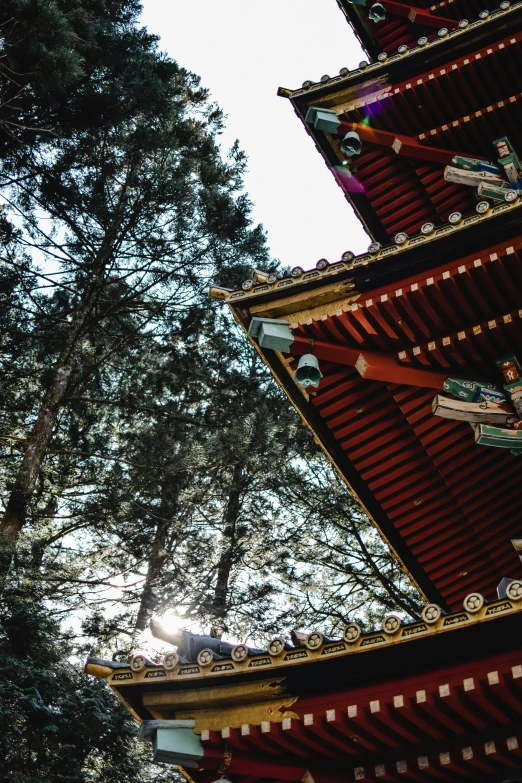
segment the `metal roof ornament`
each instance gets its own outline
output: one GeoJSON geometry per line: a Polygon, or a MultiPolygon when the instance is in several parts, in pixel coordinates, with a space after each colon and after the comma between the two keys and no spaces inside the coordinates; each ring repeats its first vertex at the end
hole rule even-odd
{"type": "Polygon", "coordinates": [[[522,601],[522,582],[518,580],[514,580],[506,587],[506,597],[514,601],[522,601]]]}
{"type": "Polygon", "coordinates": [[[448,392],[452,397],[439,394],[433,399],[432,408],[434,414],[443,418],[469,422],[474,430],[475,442],[480,445],[508,448],[516,455],[522,454],[522,365],[516,356],[511,355],[497,360],[497,365],[504,375],[504,392],[492,383],[449,378],[443,383],[443,391],[448,392]]]}
{"type": "Polygon", "coordinates": [[[522,173],[522,165],[511,144],[507,137],[502,137],[492,141],[495,147],[498,155],[498,163],[508,181],[512,184],[516,185],[519,181],[522,173]]]}
{"type": "MultiPolygon", "coordinates": [[[[341,123],[335,111],[321,107],[310,106],[307,110],[305,117],[305,122],[313,126],[317,130],[324,131],[336,134],[341,123]]],[[[321,81],[330,80],[328,76],[323,76],[321,81]]]]}
{"type": "Polygon", "coordinates": [[[280,637],[275,637],[269,642],[268,647],[268,652],[271,656],[278,657],[283,654],[286,648],[285,640],[280,637]]]}
{"type": "Polygon", "coordinates": [[[463,606],[465,610],[471,613],[476,613],[484,606],[485,602],[484,596],[477,592],[468,594],[463,601],[463,606]]]}
{"type": "Polygon", "coordinates": [[[463,219],[463,217],[462,213],[458,212],[454,212],[450,214],[448,218],[448,222],[452,225],[456,225],[460,223],[463,219]]]}
{"type": "Polygon", "coordinates": [[[376,23],[385,19],[386,17],[386,9],[381,3],[377,2],[372,5],[369,10],[368,15],[370,20],[376,23]]]}
{"type": "Polygon", "coordinates": [[[341,150],[349,157],[360,155],[362,150],[362,142],[360,137],[358,133],[354,131],[349,131],[343,138],[341,145],[341,150]]]}
{"type": "Polygon", "coordinates": [[[140,653],[135,653],[130,662],[130,667],[132,671],[136,672],[140,672],[145,669],[147,664],[147,660],[146,656],[140,653]]]}
{"type": "Polygon", "coordinates": [[[351,623],[344,627],[343,637],[345,641],[349,644],[353,644],[358,641],[362,633],[360,626],[355,623],[351,623]]]}
{"type": "Polygon", "coordinates": [[[248,331],[249,336],[256,339],[260,347],[279,351],[286,353],[290,352],[290,347],[294,341],[294,337],[289,327],[288,321],[281,319],[275,319],[260,317],[253,317],[250,323],[248,331]]]}
{"type": "Polygon", "coordinates": [[[434,604],[430,604],[425,606],[421,614],[421,617],[423,621],[430,625],[435,623],[439,620],[442,615],[442,610],[438,605],[434,604]]]}
{"type": "Polygon", "coordinates": [[[164,668],[168,671],[174,670],[179,662],[179,655],[175,652],[168,652],[164,657],[162,663],[164,668]]]}
{"type": "Polygon", "coordinates": [[[237,662],[240,662],[244,660],[248,657],[248,647],[244,644],[237,644],[232,648],[231,653],[231,659],[237,662]]]}
{"type": "Polygon", "coordinates": [[[390,614],[383,619],[382,627],[385,632],[391,635],[396,634],[400,629],[402,624],[402,620],[399,616],[394,614],[390,614]]]}
{"type": "Polygon", "coordinates": [[[317,357],[310,353],[301,356],[297,369],[294,375],[294,380],[301,388],[305,389],[311,386],[315,388],[318,388],[323,375],[320,371],[317,357]]]}

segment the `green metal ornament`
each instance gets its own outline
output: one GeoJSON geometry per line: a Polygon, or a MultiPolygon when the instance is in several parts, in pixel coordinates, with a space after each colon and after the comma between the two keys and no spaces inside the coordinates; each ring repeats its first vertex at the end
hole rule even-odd
{"type": "Polygon", "coordinates": [[[368,16],[370,20],[374,22],[378,22],[384,20],[386,16],[386,10],[384,6],[380,3],[375,3],[369,10],[368,16]]]}
{"type": "Polygon", "coordinates": [[[355,156],[360,154],[362,150],[362,144],[361,140],[359,136],[356,132],[352,131],[346,134],[343,139],[341,143],[341,150],[349,157],[355,156]]]}
{"type": "Polygon", "coordinates": [[[305,117],[305,121],[313,126],[315,129],[336,134],[338,128],[341,123],[337,116],[335,111],[328,109],[311,106],[308,109],[305,117]]]}
{"type": "Polygon", "coordinates": [[[310,386],[316,388],[318,387],[323,376],[321,372],[320,372],[318,359],[312,354],[306,354],[300,357],[297,369],[294,375],[294,381],[304,389],[310,386]]]}
{"type": "Polygon", "coordinates": [[[519,181],[522,170],[522,166],[512,146],[507,137],[502,137],[493,141],[493,143],[496,148],[498,156],[498,164],[503,169],[506,176],[510,183],[515,184],[519,181]]]}

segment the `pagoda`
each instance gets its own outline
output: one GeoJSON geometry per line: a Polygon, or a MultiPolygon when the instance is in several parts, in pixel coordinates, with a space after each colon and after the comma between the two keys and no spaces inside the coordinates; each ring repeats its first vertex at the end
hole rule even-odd
{"type": "Polygon", "coordinates": [[[421,617],[407,625],[396,615],[385,616],[381,628],[367,632],[350,622],[340,638],[329,639],[317,630],[271,640],[264,650],[184,632],[172,634],[151,620],[152,633],[173,647],[160,663],[138,652],[128,664],[88,658],[87,672],[103,677],[140,723],[141,738],[152,741],[156,760],[178,765],[191,783],[212,783],[222,777],[235,783],[340,783],[344,781],[522,781],[522,539],[520,493],[522,466],[522,159],[522,19],[522,2],[454,0],[408,2],[404,0],[337,0],[369,58],[356,69],[278,92],[291,104],[371,239],[367,252],[355,256],[348,248],[339,260],[320,259],[313,270],[296,267],[284,277],[255,270],[239,291],[214,286],[210,295],[225,303],[332,463],[424,598],[421,617]]]}

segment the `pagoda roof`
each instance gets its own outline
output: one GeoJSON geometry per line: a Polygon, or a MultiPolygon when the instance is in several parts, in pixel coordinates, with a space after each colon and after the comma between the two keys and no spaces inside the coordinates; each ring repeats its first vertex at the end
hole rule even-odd
{"type": "Polygon", "coordinates": [[[522,660],[518,641],[522,603],[522,584],[518,582],[514,593],[521,596],[515,600],[505,598],[480,606],[481,596],[468,597],[467,609],[437,618],[437,607],[426,607],[422,622],[396,626],[396,632],[378,631],[355,639],[321,640],[317,646],[317,634],[309,634],[306,644],[284,650],[279,656],[257,651],[240,662],[217,660],[205,667],[193,661],[169,671],[151,663],[138,673],[111,662],[88,659],[86,672],[108,677],[109,685],[139,720],[194,721],[194,732],[200,736],[203,749],[198,769],[190,772],[196,783],[212,783],[226,753],[232,753],[227,771],[236,783],[266,779],[294,781],[304,779],[306,770],[315,781],[320,773],[328,773],[328,780],[412,779],[481,781],[504,768],[517,768],[521,762],[522,739],[517,740],[522,700],[522,660]]]}
{"type": "Polygon", "coordinates": [[[447,36],[393,55],[383,62],[375,62],[345,75],[332,78],[326,76],[317,84],[307,83],[298,90],[280,90],[280,94],[289,98],[344,193],[372,238],[382,243],[387,242],[398,232],[416,233],[425,222],[443,223],[453,210],[471,214],[477,201],[470,187],[447,182],[444,178],[444,166],[450,163],[455,154],[489,160],[493,154],[492,140],[507,131],[514,146],[521,149],[519,73],[522,60],[522,6],[520,2],[465,29],[450,30],[447,36]],[[341,123],[336,134],[317,130],[304,120],[311,106],[335,111],[341,123]],[[357,131],[362,141],[362,153],[347,162],[339,144],[348,131],[357,131]]]}
{"type": "MultiPolygon", "coordinates": [[[[411,2],[403,0],[388,6],[385,19],[377,23],[372,22],[368,17],[368,9],[372,4],[371,0],[364,6],[357,5],[347,0],[336,0],[367,54],[374,60],[382,51],[392,53],[401,45],[414,46],[420,36],[426,36],[433,39],[437,33],[437,29],[445,26],[452,21],[458,22],[465,18],[472,24],[478,21],[478,11],[489,11],[494,18],[498,16],[500,0],[482,0],[479,10],[473,0],[445,0],[435,3],[430,0],[415,0],[411,2]],[[423,24],[424,18],[407,12],[411,9],[425,11],[436,18],[429,25],[423,24]],[[399,15],[392,6],[403,6],[405,10],[399,15]]],[[[385,0],[382,5],[387,5],[385,0]]]]}
{"type": "Polygon", "coordinates": [[[463,230],[449,223],[430,234],[412,237],[403,245],[389,245],[354,258],[277,281],[234,292],[213,288],[213,296],[224,298],[246,332],[253,316],[288,320],[294,340],[288,355],[254,345],[328,456],[422,592],[432,601],[455,608],[476,585],[490,600],[500,579],[517,573],[520,565],[510,539],[518,537],[520,518],[518,508],[520,461],[507,450],[475,445],[473,430],[467,423],[438,418],[432,414],[432,399],[446,377],[496,380],[496,358],[516,351],[521,344],[522,288],[522,241],[519,218],[521,202],[493,207],[485,217],[477,214],[462,219],[463,230]],[[324,376],[317,391],[307,395],[292,379],[298,356],[309,351],[312,342],[324,376]],[[504,236],[504,241],[487,248],[492,236],[504,236]]]}

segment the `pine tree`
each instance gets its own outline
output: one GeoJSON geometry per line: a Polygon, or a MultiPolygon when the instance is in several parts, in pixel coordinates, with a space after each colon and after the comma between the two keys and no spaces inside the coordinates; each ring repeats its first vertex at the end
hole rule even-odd
{"type": "Polygon", "coordinates": [[[126,34],[121,35],[126,56],[118,78],[90,85],[89,104],[98,117],[98,126],[76,129],[69,137],[56,140],[51,149],[41,148],[20,166],[18,173],[32,178],[29,186],[22,175],[8,190],[7,203],[22,226],[3,262],[18,270],[33,299],[40,280],[55,280],[56,294],[36,303],[46,319],[48,366],[42,375],[41,398],[24,442],[25,452],[14,475],[0,530],[4,546],[2,569],[4,577],[20,534],[65,399],[77,385],[82,386],[125,346],[160,327],[162,317],[168,310],[174,330],[177,316],[200,297],[213,276],[218,278],[224,268],[244,268],[246,259],[257,260],[266,254],[262,232],[250,227],[249,202],[240,192],[244,158],[235,148],[228,161],[222,162],[215,138],[221,127],[221,115],[194,77],[156,52],[151,37],[143,36],[142,51],[126,50],[126,34]],[[18,260],[24,248],[32,254],[20,265],[18,260]],[[118,108],[114,116],[107,107],[114,105],[118,108]],[[42,209],[48,220],[43,224],[42,209]]]}

